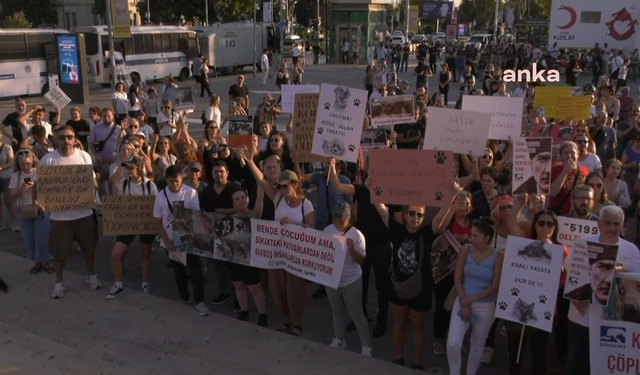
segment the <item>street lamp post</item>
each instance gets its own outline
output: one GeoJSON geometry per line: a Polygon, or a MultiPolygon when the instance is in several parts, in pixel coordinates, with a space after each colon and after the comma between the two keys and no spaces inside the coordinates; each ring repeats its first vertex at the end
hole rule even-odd
{"type": "Polygon", "coordinates": [[[256,0],[254,0],[253,3],[254,10],[253,23],[253,77],[256,77],[256,29],[257,11],[258,5],[257,7],[256,0]]]}
{"type": "Polygon", "coordinates": [[[205,0],[205,25],[209,26],[209,0],[205,0]]]}
{"type": "Polygon", "coordinates": [[[106,3],[107,24],[108,30],[108,37],[110,54],[111,76],[112,74],[111,85],[114,90],[117,82],[115,55],[114,30],[112,8],[112,0],[107,0],[106,3]]]}
{"type": "Polygon", "coordinates": [[[147,12],[146,16],[147,20],[147,24],[150,24],[150,0],[146,0],[147,12]]]}

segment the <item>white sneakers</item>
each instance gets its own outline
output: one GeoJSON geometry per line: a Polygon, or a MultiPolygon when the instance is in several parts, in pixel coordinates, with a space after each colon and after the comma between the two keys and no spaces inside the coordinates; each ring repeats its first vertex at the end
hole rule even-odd
{"type": "Polygon", "coordinates": [[[195,306],[200,316],[202,316],[202,317],[210,315],[210,311],[203,301],[195,306]]]}
{"type": "Polygon", "coordinates": [[[489,347],[485,347],[483,350],[482,359],[481,357],[481,362],[488,365],[491,364],[493,355],[494,353],[494,349],[489,347]]]}
{"type": "MultiPolygon", "coordinates": [[[[329,345],[330,347],[335,348],[342,349],[342,350],[347,348],[347,344],[345,340],[346,339],[343,339],[333,338],[331,343],[329,345]]],[[[363,346],[361,350],[361,355],[362,355],[366,357],[372,357],[372,349],[370,345],[366,345],[368,346],[363,346]]]]}
{"type": "Polygon", "coordinates": [[[65,288],[64,284],[60,282],[61,283],[56,282],[54,288],[52,292],[52,298],[57,299],[64,297],[65,288]]]}
{"type": "MultiPolygon", "coordinates": [[[[51,295],[53,299],[58,299],[64,297],[65,287],[63,282],[56,282],[53,290],[51,295]]],[[[93,274],[94,275],[86,275],[86,282],[92,290],[100,289],[102,285],[99,279],[98,279],[97,275],[93,274]]]]}
{"type": "Polygon", "coordinates": [[[86,278],[86,282],[90,287],[93,290],[101,289],[102,285],[96,274],[92,274],[94,275],[87,275],[86,278]]]}

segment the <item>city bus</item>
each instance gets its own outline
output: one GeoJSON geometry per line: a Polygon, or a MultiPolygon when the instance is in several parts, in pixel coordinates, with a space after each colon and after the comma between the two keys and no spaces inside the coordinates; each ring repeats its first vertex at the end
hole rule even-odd
{"type": "MultiPolygon", "coordinates": [[[[190,61],[199,54],[199,44],[196,32],[179,26],[161,25],[146,25],[144,26],[131,26],[131,38],[114,40],[115,51],[122,54],[132,81],[138,84],[141,80],[148,81],[160,80],[167,76],[177,77],[180,81],[190,78],[190,61]]],[[[109,57],[109,43],[107,26],[88,26],[74,28],[75,33],[84,33],[85,37],[86,54],[89,67],[89,82],[108,85],[111,79],[111,73],[109,57]]]]}
{"type": "Polygon", "coordinates": [[[44,95],[52,84],[57,84],[58,77],[55,34],[67,34],[68,30],[40,28],[36,29],[0,29],[0,98],[44,95]]]}

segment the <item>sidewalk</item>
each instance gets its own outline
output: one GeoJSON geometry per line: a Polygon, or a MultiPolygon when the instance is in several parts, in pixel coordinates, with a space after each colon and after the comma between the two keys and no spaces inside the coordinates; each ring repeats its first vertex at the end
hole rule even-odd
{"type": "MultiPolygon", "coordinates": [[[[339,350],[301,338],[291,336],[216,314],[201,319],[194,308],[131,290],[111,302],[103,299],[108,290],[93,291],[88,288],[83,277],[72,273],[65,273],[67,292],[62,300],[54,300],[49,297],[54,278],[50,275],[41,274],[34,276],[28,273],[30,262],[5,252],[0,252],[0,272],[10,288],[10,293],[0,295],[0,335],[2,346],[0,353],[0,374],[23,375],[143,375],[215,374],[220,375],[280,375],[284,374],[317,375],[340,374],[363,375],[409,375],[415,372],[389,363],[339,350]]],[[[110,280],[102,280],[106,286],[110,280]]]]}

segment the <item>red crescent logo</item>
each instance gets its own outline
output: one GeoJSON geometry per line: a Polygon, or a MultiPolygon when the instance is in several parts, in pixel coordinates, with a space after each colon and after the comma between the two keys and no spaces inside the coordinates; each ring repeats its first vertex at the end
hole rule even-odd
{"type": "Polygon", "coordinates": [[[562,26],[556,25],[557,28],[564,30],[570,29],[576,23],[577,19],[577,14],[575,10],[571,7],[562,5],[558,10],[558,11],[563,10],[568,12],[570,17],[570,19],[568,23],[562,26]]]}

